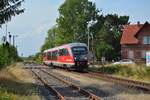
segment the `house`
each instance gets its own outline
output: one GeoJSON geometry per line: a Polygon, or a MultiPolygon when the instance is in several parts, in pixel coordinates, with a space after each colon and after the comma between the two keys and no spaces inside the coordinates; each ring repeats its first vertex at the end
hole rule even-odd
{"type": "Polygon", "coordinates": [[[141,24],[138,22],[137,24],[127,25],[124,26],[123,32],[120,43],[121,45],[121,53],[122,59],[132,59],[136,61],[143,60],[145,60],[147,50],[148,51],[150,51],[150,24],[147,22],[143,24],[141,24]]]}

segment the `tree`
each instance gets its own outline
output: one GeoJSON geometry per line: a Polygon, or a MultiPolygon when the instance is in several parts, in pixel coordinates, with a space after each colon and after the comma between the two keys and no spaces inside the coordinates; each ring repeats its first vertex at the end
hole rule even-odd
{"type": "Polygon", "coordinates": [[[57,31],[57,27],[52,27],[54,28],[49,29],[48,34],[48,36],[46,37],[44,45],[41,47],[41,52],[42,52],[47,49],[50,48],[54,47],[56,44],[56,40],[57,36],[56,38],[57,31]]]}
{"type": "Polygon", "coordinates": [[[113,47],[110,45],[104,42],[99,43],[101,44],[97,44],[97,49],[96,47],[97,56],[96,54],[97,59],[99,59],[100,61],[101,57],[106,57],[107,60],[110,60],[107,58],[113,56],[113,47]]]}
{"type": "Polygon", "coordinates": [[[18,8],[22,5],[20,4],[24,1],[14,0],[0,0],[0,26],[5,23],[11,20],[12,16],[14,16],[20,14],[24,12],[24,9],[20,9],[18,8]]]}
{"type": "Polygon", "coordinates": [[[0,45],[0,70],[3,66],[4,67],[15,62],[20,60],[20,59],[18,55],[17,49],[13,46],[6,43],[7,44],[0,45]]]}
{"type": "Polygon", "coordinates": [[[95,39],[96,43],[93,43],[97,45],[95,47],[96,55],[99,59],[101,55],[98,55],[103,53],[101,52],[105,52],[105,54],[111,54],[106,56],[105,57],[110,60],[114,59],[118,59],[116,58],[120,57],[121,53],[120,54],[121,48],[120,41],[122,34],[122,29],[123,25],[128,24],[129,18],[129,16],[118,16],[117,14],[111,15],[113,14],[108,14],[108,15],[100,17],[98,20],[98,23],[101,22],[102,24],[96,24],[97,26],[95,27],[100,27],[94,32],[97,32],[95,39]],[[103,46],[99,48],[101,48],[105,46],[103,44],[101,45],[101,43],[105,43],[106,45],[106,47],[111,46],[112,50],[105,51],[98,49],[99,47],[98,46],[103,46]],[[99,43],[99,45],[96,44],[99,43]]]}
{"type": "Polygon", "coordinates": [[[65,0],[65,2],[60,6],[59,11],[60,15],[58,19],[57,18],[58,32],[58,43],[61,44],[67,43],[75,41],[81,42],[85,42],[86,44],[87,38],[87,33],[86,35],[88,28],[87,30],[88,22],[92,20],[96,20],[97,14],[99,12],[96,8],[95,4],[90,1],[86,0],[65,0]],[[67,38],[64,37],[68,36],[67,37],[67,38]]]}
{"type": "Polygon", "coordinates": [[[37,53],[36,54],[33,58],[33,60],[37,62],[39,64],[43,63],[42,62],[42,60],[43,56],[41,52],[37,53]]]}

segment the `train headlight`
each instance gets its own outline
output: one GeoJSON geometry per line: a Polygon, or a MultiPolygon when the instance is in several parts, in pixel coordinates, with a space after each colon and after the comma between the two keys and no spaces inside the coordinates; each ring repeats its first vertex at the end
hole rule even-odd
{"type": "Polygon", "coordinates": [[[75,60],[78,58],[74,57],[74,61],[75,60]]]}
{"type": "Polygon", "coordinates": [[[83,58],[86,60],[89,58],[85,57],[83,58]]]}

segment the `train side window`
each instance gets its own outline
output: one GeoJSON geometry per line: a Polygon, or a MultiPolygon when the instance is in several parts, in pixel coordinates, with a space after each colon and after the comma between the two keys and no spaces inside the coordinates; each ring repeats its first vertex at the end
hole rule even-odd
{"type": "Polygon", "coordinates": [[[63,51],[64,55],[69,55],[69,53],[67,49],[64,49],[63,51]]]}
{"type": "Polygon", "coordinates": [[[61,56],[65,56],[70,54],[69,53],[68,50],[64,48],[65,49],[60,49],[59,51],[59,55],[61,56]]]}
{"type": "Polygon", "coordinates": [[[51,60],[52,56],[51,58],[51,52],[48,52],[47,55],[48,60],[51,60]]]}
{"type": "Polygon", "coordinates": [[[63,56],[63,50],[61,48],[59,51],[59,56],[63,56]]]}
{"type": "Polygon", "coordinates": [[[58,52],[59,51],[53,51],[52,54],[52,60],[57,60],[58,52]]]}

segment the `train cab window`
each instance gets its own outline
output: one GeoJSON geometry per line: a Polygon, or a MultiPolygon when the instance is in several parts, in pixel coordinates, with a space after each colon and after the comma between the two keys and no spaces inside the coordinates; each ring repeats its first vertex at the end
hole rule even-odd
{"type": "Polygon", "coordinates": [[[59,52],[59,56],[65,56],[69,55],[69,53],[67,49],[60,49],[59,52]]]}
{"type": "Polygon", "coordinates": [[[48,52],[47,55],[47,59],[50,60],[52,59],[51,52],[48,52]]]}
{"type": "Polygon", "coordinates": [[[87,54],[88,52],[86,47],[82,47],[81,46],[77,47],[73,47],[72,50],[72,51],[74,55],[78,55],[87,54]]]}

